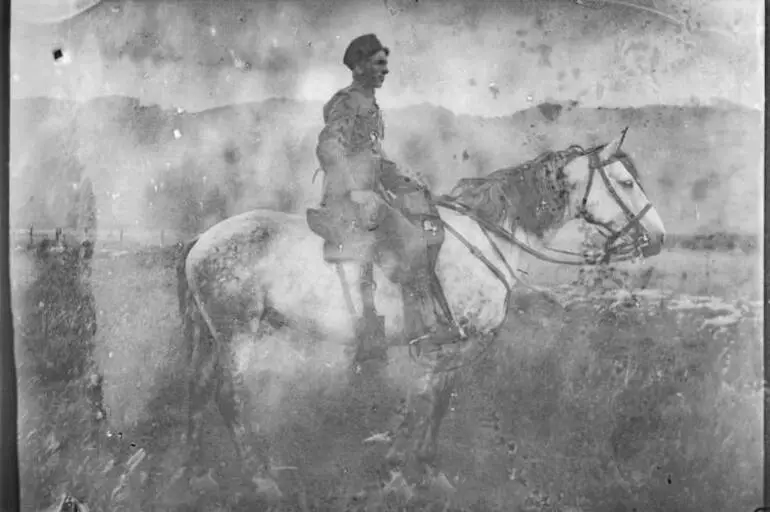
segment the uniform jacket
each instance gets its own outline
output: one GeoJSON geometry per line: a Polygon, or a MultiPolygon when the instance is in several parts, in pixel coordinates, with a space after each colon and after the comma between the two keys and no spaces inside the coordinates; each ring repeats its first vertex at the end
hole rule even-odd
{"type": "Polygon", "coordinates": [[[324,197],[341,197],[351,190],[370,190],[374,188],[378,165],[384,157],[380,143],[384,138],[384,126],[381,112],[373,95],[369,97],[360,86],[354,84],[339,90],[323,107],[324,127],[319,135],[316,153],[322,168],[325,172],[324,183],[324,197]]]}

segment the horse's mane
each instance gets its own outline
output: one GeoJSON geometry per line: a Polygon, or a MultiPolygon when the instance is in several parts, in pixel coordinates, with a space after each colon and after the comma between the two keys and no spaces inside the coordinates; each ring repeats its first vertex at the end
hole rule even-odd
{"type": "Polygon", "coordinates": [[[590,154],[601,149],[601,147],[585,149],[577,145],[572,145],[563,150],[545,152],[533,159],[516,166],[499,169],[483,177],[461,179],[446,197],[450,200],[459,203],[468,208],[481,218],[513,232],[518,228],[542,238],[548,230],[563,218],[568,202],[569,193],[563,169],[576,158],[590,154]]]}

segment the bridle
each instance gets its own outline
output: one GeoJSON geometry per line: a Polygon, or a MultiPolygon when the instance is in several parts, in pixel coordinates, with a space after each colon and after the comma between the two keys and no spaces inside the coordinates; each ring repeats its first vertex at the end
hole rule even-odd
{"type": "Polygon", "coordinates": [[[600,151],[597,149],[587,155],[589,159],[589,175],[586,189],[576,216],[593,225],[598,226],[605,239],[603,254],[598,263],[609,263],[611,256],[615,255],[625,259],[630,259],[645,245],[650,241],[640,222],[652,207],[650,200],[635,216],[619,195],[604,168],[620,160],[615,154],[602,161],[599,156],[600,151]],[[597,219],[588,211],[587,206],[588,199],[596,173],[600,176],[610,194],[625,215],[627,222],[621,229],[616,231],[608,224],[597,219]],[[641,235],[632,243],[627,243],[619,245],[614,244],[632,229],[641,235]]]}
{"type": "Polygon", "coordinates": [[[634,259],[638,255],[639,251],[649,240],[645,233],[632,243],[615,244],[628,232],[635,229],[645,232],[639,223],[653,206],[649,201],[638,214],[634,215],[616,191],[605,169],[609,165],[620,159],[616,155],[602,161],[599,157],[601,146],[584,155],[589,157],[589,174],[587,186],[575,217],[581,218],[590,224],[598,226],[605,239],[603,250],[598,254],[594,251],[576,252],[553,248],[546,248],[552,252],[571,256],[575,259],[562,259],[554,257],[523,242],[513,233],[477,215],[472,209],[448,196],[442,196],[434,198],[436,205],[455,211],[474,220],[486,234],[491,233],[512,244],[540,260],[552,263],[577,266],[607,264],[611,259],[616,262],[634,259]],[[596,173],[600,176],[610,194],[625,214],[627,222],[620,230],[614,230],[610,225],[595,218],[587,209],[588,198],[595,180],[596,173]]]}
{"type": "MultiPolygon", "coordinates": [[[[637,258],[642,248],[649,243],[649,237],[640,222],[653,206],[649,201],[638,214],[634,214],[618,194],[605,168],[622,159],[617,155],[628,128],[627,126],[622,133],[621,139],[614,154],[605,160],[600,160],[600,155],[605,146],[599,146],[586,151],[582,155],[588,157],[589,176],[584,194],[575,216],[597,227],[605,240],[602,250],[598,252],[589,250],[577,252],[547,247],[547,251],[572,256],[572,259],[562,259],[551,256],[521,241],[511,232],[494,223],[480,217],[470,208],[448,196],[442,196],[434,198],[435,203],[439,206],[453,210],[474,220],[486,234],[491,233],[512,244],[540,260],[552,263],[577,266],[607,264],[611,260],[615,262],[628,261],[637,258]],[[588,211],[587,204],[597,174],[601,178],[610,194],[623,212],[627,221],[621,229],[615,230],[607,223],[598,220],[588,211]],[[617,243],[625,235],[633,230],[641,235],[631,242],[617,243]]],[[[641,186],[635,176],[636,185],[641,186]]]]}

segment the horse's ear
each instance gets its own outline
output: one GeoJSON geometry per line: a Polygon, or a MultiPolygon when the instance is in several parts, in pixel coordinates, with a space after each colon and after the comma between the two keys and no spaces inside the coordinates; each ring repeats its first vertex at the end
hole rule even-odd
{"type": "Polygon", "coordinates": [[[601,154],[601,159],[606,160],[610,158],[616,154],[620,148],[623,141],[625,137],[625,129],[622,134],[609,143],[602,149],[601,154]]]}
{"type": "Polygon", "coordinates": [[[616,152],[620,151],[622,145],[625,139],[627,133],[629,129],[629,128],[628,124],[622,131],[618,145],[616,149],[616,152]]]}

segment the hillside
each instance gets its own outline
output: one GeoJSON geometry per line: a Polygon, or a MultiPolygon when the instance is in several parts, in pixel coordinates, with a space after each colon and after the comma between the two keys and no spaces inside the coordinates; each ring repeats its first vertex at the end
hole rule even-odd
{"type": "MultiPolygon", "coordinates": [[[[320,184],[310,182],[316,163],[313,146],[321,126],[321,104],[278,99],[193,112],[142,105],[134,98],[111,96],[81,104],[46,98],[14,100],[11,109],[12,223],[17,225],[56,223],[66,215],[76,187],[82,176],[89,176],[95,188],[101,224],[197,229],[222,217],[260,205],[296,211],[317,201],[320,184]]],[[[386,111],[386,149],[398,161],[420,172],[440,191],[445,191],[460,177],[484,173],[534,157],[539,152],[572,144],[589,145],[610,140],[627,124],[630,128],[624,147],[634,158],[644,178],[644,185],[672,233],[757,232],[760,228],[760,177],[763,124],[760,112],[733,107],[684,107],[659,105],[636,109],[587,109],[573,104],[543,104],[506,117],[457,116],[445,109],[427,104],[386,111]]]]}

